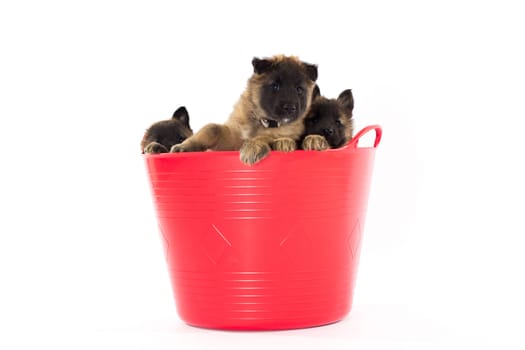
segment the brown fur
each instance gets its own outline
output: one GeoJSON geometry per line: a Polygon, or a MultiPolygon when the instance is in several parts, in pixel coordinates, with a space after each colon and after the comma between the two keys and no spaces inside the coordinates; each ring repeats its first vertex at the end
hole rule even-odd
{"type": "Polygon", "coordinates": [[[253,60],[254,72],[249,79],[245,90],[236,104],[228,120],[223,124],[207,124],[193,136],[181,143],[172,147],[170,152],[180,152],[214,150],[240,150],[240,158],[243,163],[250,165],[254,164],[266,157],[271,150],[275,150],[288,152],[296,149],[296,144],[303,132],[304,126],[303,120],[310,105],[312,93],[317,75],[317,66],[301,62],[297,57],[280,55],[269,58],[253,60]],[[302,85],[303,92],[299,93],[299,87],[289,87],[295,83],[302,85]],[[282,88],[274,86],[276,79],[281,83],[282,88]],[[265,122],[272,123],[275,127],[265,126],[265,122]],[[292,96],[295,89],[300,97],[292,96]],[[269,90],[269,86],[278,91],[269,90]],[[281,94],[286,97],[276,97],[281,94]]]}
{"type": "Polygon", "coordinates": [[[301,148],[305,150],[316,150],[320,151],[332,148],[342,147],[350,141],[353,135],[353,114],[354,100],[351,90],[346,90],[341,93],[337,99],[329,99],[320,95],[319,88],[316,86],[314,93],[315,98],[311,105],[307,115],[304,120],[305,126],[305,131],[301,138],[301,148]]]}
{"type": "Polygon", "coordinates": [[[180,143],[192,135],[193,133],[189,123],[189,115],[185,107],[181,105],[174,113],[171,119],[157,122],[151,125],[146,131],[141,142],[141,147],[142,153],[167,153],[173,145],[180,143]]]}

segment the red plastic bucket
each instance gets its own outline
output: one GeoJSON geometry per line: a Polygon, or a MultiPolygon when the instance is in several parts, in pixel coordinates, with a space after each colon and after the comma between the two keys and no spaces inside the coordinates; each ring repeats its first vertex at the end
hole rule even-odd
{"type": "Polygon", "coordinates": [[[191,325],[208,328],[250,330],[303,328],[336,322],[346,316],[351,308],[375,151],[381,139],[381,127],[369,126],[360,131],[349,144],[342,148],[320,152],[313,151],[273,152],[264,160],[252,167],[240,163],[238,152],[205,152],[144,155],[160,230],[166,250],[166,257],[178,313],[182,320],[191,325]],[[376,134],[373,147],[358,147],[358,140],[372,129],[376,134]]]}

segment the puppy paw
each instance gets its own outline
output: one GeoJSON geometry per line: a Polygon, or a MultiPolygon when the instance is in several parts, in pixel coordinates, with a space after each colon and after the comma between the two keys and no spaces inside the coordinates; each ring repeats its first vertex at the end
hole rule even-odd
{"type": "Polygon", "coordinates": [[[319,135],[309,135],[307,136],[306,136],[302,143],[302,149],[305,150],[312,151],[310,150],[323,151],[329,149],[330,147],[327,141],[323,136],[319,135]]]}
{"type": "Polygon", "coordinates": [[[264,158],[269,154],[271,150],[270,146],[266,143],[258,141],[246,141],[242,146],[240,150],[240,158],[241,162],[248,165],[252,165],[258,162],[264,158]]]}
{"type": "Polygon", "coordinates": [[[203,145],[193,142],[182,142],[184,143],[177,144],[172,146],[170,150],[171,153],[188,152],[197,152],[206,151],[207,147],[203,145]]]}
{"type": "Polygon", "coordinates": [[[183,144],[176,144],[171,147],[170,152],[171,153],[187,152],[187,150],[181,145],[183,144]]]}
{"type": "Polygon", "coordinates": [[[152,142],[147,145],[146,145],[144,149],[144,153],[153,153],[151,154],[160,153],[167,153],[168,151],[168,149],[163,145],[159,143],[155,142],[152,142]]]}
{"type": "Polygon", "coordinates": [[[277,151],[290,152],[296,150],[296,143],[293,139],[284,137],[283,138],[279,138],[275,139],[272,143],[272,149],[277,151]]]}

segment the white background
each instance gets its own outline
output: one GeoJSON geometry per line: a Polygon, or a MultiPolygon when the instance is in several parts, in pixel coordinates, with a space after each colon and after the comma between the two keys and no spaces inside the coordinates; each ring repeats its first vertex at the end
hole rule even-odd
{"type": "Polygon", "coordinates": [[[249,2],[211,1],[104,1],[3,1],[0,7],[0,125],[3,154],[0,181],[0,348],[194,349],[297,348],[410,349],[521,348],[524,344],[524,212],[523,127],[525,90],[524,11],[517,1],[263,1],[249,2]],[[157,120],[169,118],[179,105],[188,107],[194,131],[208,121],[224,122],[247,82],[253,56],[268,56],[279,53],[292,54],[319,66],[319,84],[324,95],[334,97],[347,88],[354,89],[356,128],[379,123],[385,132],[377,153],[353,310],[344,321],[326,327],[284,332],[219,332],[188,327],[176,316],[139,145],[144,129],[157,120]]]}

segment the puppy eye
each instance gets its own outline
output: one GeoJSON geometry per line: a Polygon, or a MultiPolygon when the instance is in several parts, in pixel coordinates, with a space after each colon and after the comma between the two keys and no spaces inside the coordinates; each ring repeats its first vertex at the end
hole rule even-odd
{"type": "Polygon", "coordinates": [[[304,91],[305,90],[301,87],[300,86],[296,87],[296,90],[299,95],[302,95],[304,91]]]}
{"type": "Polygon", "coordinates": [[[178,141],[180,143],[182,143],[185,139],[183,136],[179,136],[178,141]]]}
{"type": "Polygon", "coordinates": [[[336,125],[338,126],[342,126],[343,125],[341,121],[342,120],[337,119],[339,120],[336,120],[336,125]]]}
{"type": "Polygon", "coordinates": [[[279,91],[280,87],[281,86],[277,83],[272,83],[271,85],[271,89],[275,92],[279,91]]]}

